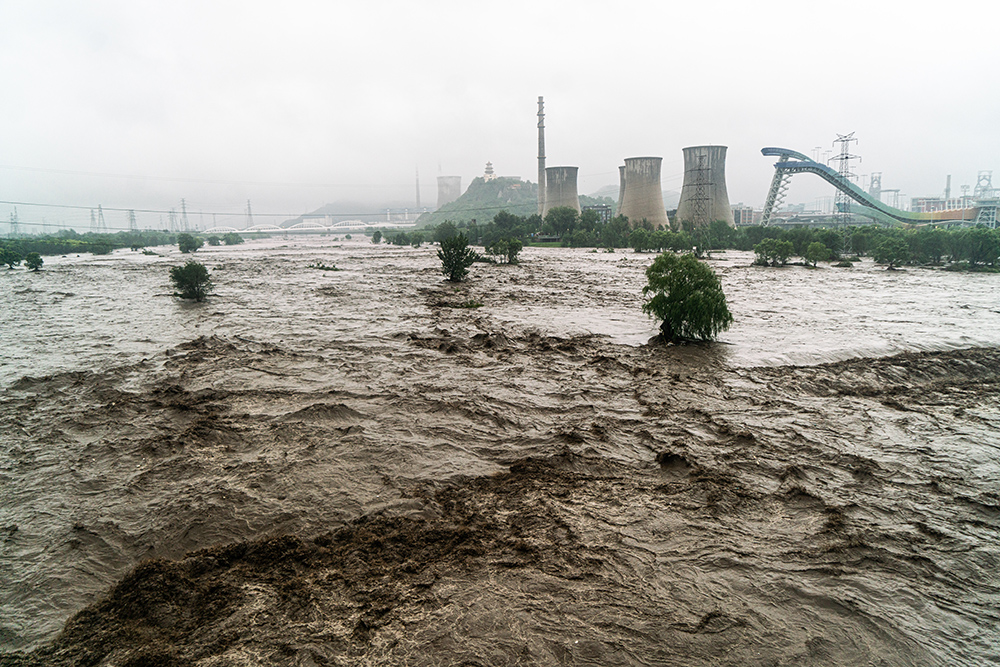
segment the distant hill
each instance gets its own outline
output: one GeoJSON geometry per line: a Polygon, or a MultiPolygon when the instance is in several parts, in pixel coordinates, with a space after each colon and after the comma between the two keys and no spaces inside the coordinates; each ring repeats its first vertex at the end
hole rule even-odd
{"type": "MultiPolygon", "coordinates": [[[[537,184],[510,177],[500,177],[486,182],[481,176],[472,181],[464,194],[456,200],[443,206],[439,210],[422,215],[418,219],[418,227],[433,227],[447,220],[455,223],[475,221],[481,224],[491,221],[501,209],[518,216],[527,217],[537,213],[537,184]]],[[[591,197],[579,195],[581,206],[596,205],[609,205],[614,207],[615,201],[609,197],[591,197]]]]}
{"type": "Polygon", "coordinates": [[[435,212],[421,215],[418,221],[418,227],[435,226],[447,220],[456,223],[475,220],[481,224],[493,219],[500,210],[505,210],[513,214],[526,217],[537,212],[537,184],[514,177],[500,177],[487,181],[482,177],[475,177],[467,189],[458,199],[443,206],[435,212]]]}

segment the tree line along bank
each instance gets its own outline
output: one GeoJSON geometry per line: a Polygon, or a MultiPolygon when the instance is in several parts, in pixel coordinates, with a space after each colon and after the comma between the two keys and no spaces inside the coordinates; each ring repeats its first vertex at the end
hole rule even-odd
{"type": "Polygon", "coordinates": [[[435,227],[408,232],[376,231],[375,241],[417,246],[426,241],[440,242],[460,232],[466,236],[470,244],[489,248],[500,242],[515,239],[525,245],[602,248],[608,250],[631,248],[637,252],[692,251],[697,255],[714,250],[742,250],[756,252],[758,264],[783,265],[792,257],[800,257],[814,265],[819,261],[843,261],[867,256],[891,266],[908,265],[949,265],[952,269],[995,270],[1000,259],[1000,230],[983,227],[950,228],[926,227],[914,228],[867,226],[835,228],[798,227],[789,229],[755,226],[731,227],[721,220],[701,228],[655,228],[645,220],[635,223],[622,216],[604,222],[596,211],[586,210],[581,214],[570,208],[552,208],[544,218],[538,215],[520,216],[502,211],[487,223],[445,221],[435,227]]]}

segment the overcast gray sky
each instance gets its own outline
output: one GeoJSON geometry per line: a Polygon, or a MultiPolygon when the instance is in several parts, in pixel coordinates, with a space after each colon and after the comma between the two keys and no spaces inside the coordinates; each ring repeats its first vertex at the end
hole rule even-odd
{"type": "MultiPolygon", "coordinates": [[[[995,33],[1000,14],[996,2],[742,2],[701,0],[685,2],[396,2],[116,1],[0,0],[0,200],[113,208],[170,209],[186,197],[188,210],[241,213],[251,198],[255,214],[307,212],[334,200],[413,203],[415,169],[420,171],[422,204],[436,203],[436,175],[462,175],[464,187],[491,160],[498,174],[536,180],[536,100],[545,95],[548,165],[578,165],[582,194],[617,183],[617,167],[626,156],[663,156],[663,187],[681,189],[683,146],[720,143],[729,147],[727,171],[730,199],[761,207],[773,170],[759,148],[780,145],[811,154],[814,148],[831,149],[837,133],[856,132],[857,173],[883,172],[883,185],[911,196],[940,194],[950,173],[956,195],[961,184],[975,185],[977,170],[996,170],[1000,186],[1000,44],[995,33]]],[[[89,211],[21,206],[20,219],[89,227],[89,211]]],[[[805,201],[832,193],[831,188],[808,174],[794,177],[790,201],[805,201]]],[[[122,214],[108,215],[109,226],[125,226],[122,214]]],[[[12,206],[0,203],[0,220],[7,222],[12,206]]],[[[157,214],[140,214],[140,227],[157,214]]]]}

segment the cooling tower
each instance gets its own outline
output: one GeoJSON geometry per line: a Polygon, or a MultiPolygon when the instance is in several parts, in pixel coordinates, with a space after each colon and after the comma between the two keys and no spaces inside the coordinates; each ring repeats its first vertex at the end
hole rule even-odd
{"type": "Polygon", "coordinates": [[[684,181],[676,218],[682,225],[692,228],[705,227],[717,220],[725,221],[730,227],[736,227],[728,197],[725,175],[726,146],[697,146],[684,148],[684,181]]]}
{"type": "Polygon", "coordinates": [[[461,195],[461,176],[437,176],[438,186],[438,193],[437,208],[439,209],[444,205],[458,199],[461,195]]]}
{"type": "Polygon", "coordinates": [[[581,213],[577,188],[577,181],[578,167],[560,166],[562,167],[546,167],[545,172],[545,196],[543,217],[551,208],[560,207],[570,207],[581,213]]]}
{"type": "Polygon", "coordinates": [[[622,172],[624,179],[619,215],[627,216],[633,228],[644,219],[656,228],[660,226],[667,228],[669,223],[663,202],[660,180],[662,157],[635,157],[625,159],[625,166],[622,172]]]}

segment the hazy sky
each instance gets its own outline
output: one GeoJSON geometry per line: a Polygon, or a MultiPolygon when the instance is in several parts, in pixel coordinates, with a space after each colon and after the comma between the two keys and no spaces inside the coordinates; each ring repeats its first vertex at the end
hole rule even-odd
{"type": "MultiPolygon", "coordinates": [[[[761,207],[773,170],[762,146],[785,146],[806,153],[830,149],[838,133],[856,132],[857,173],[883,172],[883,185],[913,196],[941,194],[949,173],[957,195],[961,184],[975,185],[977,170],[994,170],[1000,186],[1000,42],[996,34],[1000,11],[996,2],[742,2],[693,0],[689,2],[411,2],[101,1],[0,0],[0,200],[93,207],[167,210],[186,199],[189,212],[241,213],[250,198],[255,213],[298,214],[337,200],[415,202],[415,170],[419,169],[422,205],[436,203],[436,175],[462,175],[464,188],[491,160],[498,174],[537,180],[536,97],[545,95],[548,166],[577,165],[583,194],[617,183],[617,167],[626,156],[663,156],[663,188],[680,190],[685,145],[727,144],[729,198],[761,207]]],[[[89,227],[89,211],[19,206],[19,219],[89,227]]],[[[833,190],[809,174],[794,177],[789,201],[810,201],[833,190]]],[[[109,227],[124,227],[124,214],[108,213],[109,227]]],[[[149,226],[156,213],[139,213],[140,227],[149,226]]],[[[9,220],[10,204],[0,204],[0,223],[9,220]]]]}

